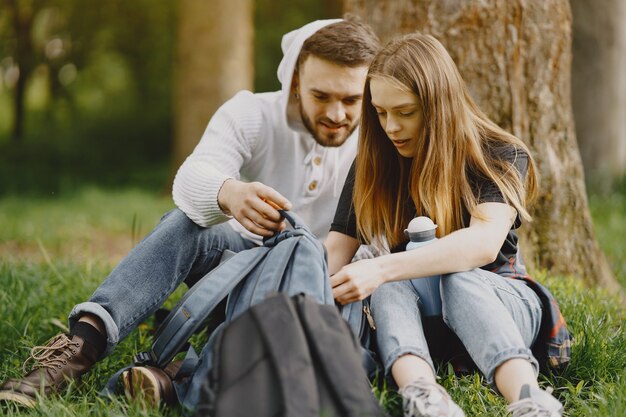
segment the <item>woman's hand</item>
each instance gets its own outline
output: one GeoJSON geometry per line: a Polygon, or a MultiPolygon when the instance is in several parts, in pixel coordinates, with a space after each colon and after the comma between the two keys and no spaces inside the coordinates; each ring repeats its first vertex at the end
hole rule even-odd
{"type": "Polygon", "coordinates": [[[357,252],[360,245],[357,239],[337,231],[330,231],[324,243],[324,245],[327,251],[328,272],[331,276],[338,272],[341,268],[350,263],[357,252]]]}
{"type": "Polygon", "coordinates": [[[384,274],[379,262],[380,258],[361,260],[345,266],[337,273],[330,277],[333,293],[335,300],[342,304],[347,304],[355,301],[362,300],[373,293],[375,289],[385,282],[384,274]]]}

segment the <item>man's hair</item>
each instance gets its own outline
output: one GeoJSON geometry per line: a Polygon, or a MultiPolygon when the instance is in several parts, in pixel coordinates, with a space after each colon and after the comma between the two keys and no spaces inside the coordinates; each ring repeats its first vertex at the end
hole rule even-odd
{"type": "Polygon", "coordinates": [[[343,66],[354,67],[370,64],[380,47],[379,39],[370,26],[364,23],[357,16],[346,14],[344,20],[324,27],[316,32],[304,42],[298,60],[298,69],[310,54],[317,57],[343,66]]]}

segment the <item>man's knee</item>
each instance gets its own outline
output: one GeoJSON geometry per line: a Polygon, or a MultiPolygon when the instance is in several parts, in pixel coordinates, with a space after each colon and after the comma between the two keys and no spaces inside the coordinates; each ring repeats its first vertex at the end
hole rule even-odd
{"type": "Polygon", "coordinates": [[[163,216],[159,225],[167,229],[182,231],[189,231],[197,229],[200,230],[202,228],[196,224],[183,212],[179,208],[174,208],[168,212],[163,216]]]}
{"type": "Polygon", "coordinates": [[[173,243],[180,239],[184,239],[185,242],[192,242],[198,237],[209,232],[212,227],[206,228],[199,226],[195,223],[183,212],[180,209],[176,208],[164,215],[160,222],[155,228],[153,232],[160,241],[173,243]]]}

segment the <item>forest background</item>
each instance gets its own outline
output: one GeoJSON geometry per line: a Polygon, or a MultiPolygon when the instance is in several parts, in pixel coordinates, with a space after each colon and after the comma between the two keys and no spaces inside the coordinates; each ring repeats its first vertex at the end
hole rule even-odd
{"type": "MultiPolygon", "coordinates": [[[[190,133],[180,121],[193,114],[196,132],[205,126],[216,107],[239,88],[270,92],[279,88],[275,73],[281,57],[280,36],[310,20],[340,16],[347,5],[358,12],[355,2],[334,0],[179,0],[111,0],[94,2],[81,0],[0,0],[0,297],[3,322],[0,326],[0,379],[16,373],[29,345],[40,343],[64,326],[65,316],[73,304],[87,297],[108,271],[155,225],[162,213],[173,206],[170,197],[172,175],[202,133],[190,133]],[[207,83],[206,91],[185,87],[191,76],[180,70],[192,62],[203,61],[209,70],[191,77],[207,83]],[[230,71],[209,68],[222,57],[231,64],[230,71]],[[201,43],[215,27],[224,27],[212,43],[201,43]],[[208,3],[217,13],[205,13],[208,3]]],[[[593,222],[592,236],[601,246],[618,286],[597,285],[574,275],[562,277],[538,265],[534,272],[548,281],[565,301],[563,308],[578,337],[577,364],[557,385],[564,387],[563,397],[582,415],[592,410],[599,415],[626,415],[626,394],[623,292],[626,282],[626,86],[626,42],[626,5],[618,0],[604,2],[600,8],[592,0],[571,0],[572,30],[571,104],[576,128],[577,153],[584,164],[584,208],[589,207],[593,222]],[[598,347],[591,342],[606,339],[598,347]]],[[[474,386],[476,395],[485,397],[488,408],[503,405],[471,379],[455,398],[474,386]]],[[[91,377],[96,386],[107,372],[129,358],[120,354],[91,377]]],[[[141,329],[125,347],[129,353],[148,340],[141,329]]],[[[73,411],[64,401],[47,405],[60,408],[62,415],[73,411]]],[[[377,2],[390,7],[411,2],[377,2]]],[[[91,398],[81,405],[90,409],[96,401],[91,398]]]]}

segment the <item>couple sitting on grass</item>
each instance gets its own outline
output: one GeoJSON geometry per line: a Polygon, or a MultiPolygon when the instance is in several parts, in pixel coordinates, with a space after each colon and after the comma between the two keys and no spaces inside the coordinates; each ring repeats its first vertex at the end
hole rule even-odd
{"type": "MultiPolygon", "coordinates": [[[[284,36],[282,43],[284,57],[277,72],[283,90],[269,93],[238,92],[215,113],[197,147],[180,168],[173,184],[174,209],[113,270],[88,301],[78,305],[69,313],[70,333],[58,335],[44,347],[33,347],[34,368],[25,376],[6,380],[0,390],[0,399],[33,407],[37,396],[60,391],[67,382],[78,378],[115,349],[116,344],[159,308],[181,282],[192,285],[218,263],[223,250],[241,251],[257,246],[262,238],[285,228],[276,206],[295,211],[326,245],[334,297],[341,305],[371,297],[372,312],[377,328],[377,343],[386,374],[396,383],[403,398],[405,416],[462,416],[466,415],[436,380],[435,369],[422,324],[419,297],[409,280],[441,274],[442,317],[490,385],[505,397],[513,416],[561,416],[563,406],[537,384],[539,365],[531,351],[542,325],[542,307],[538,296],[523,280],[511,279],[494,272],[518,255],[516,228],[529,216],[526,205],[537,189],[533,160],[525,144],[490,121],[473,102],[454,63],[442,45],[430,35],[412,34],[393,40],[380,50],[375,33],[356,18],[312,22],[284,36]],[[406,238],[402,232],[414,216],[428,216],[438,225],[436,242],[405,252],[406,238]],[[354,257],[361,244],[379,245],[384,255],[376,256],[354,257]]],[[[157,379],[166,383],[151,390],[173,389],[168,373],[154,369],[157,379]]]]}

